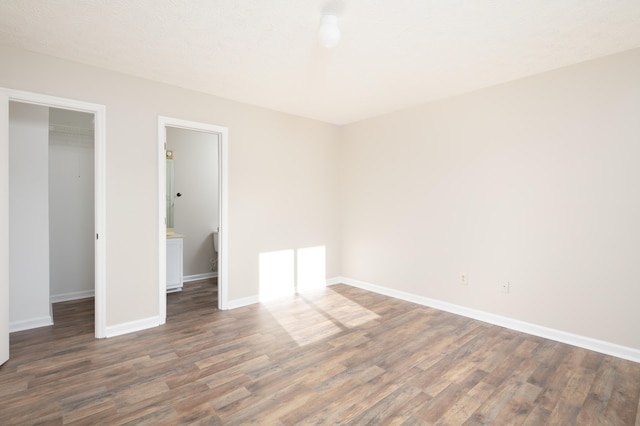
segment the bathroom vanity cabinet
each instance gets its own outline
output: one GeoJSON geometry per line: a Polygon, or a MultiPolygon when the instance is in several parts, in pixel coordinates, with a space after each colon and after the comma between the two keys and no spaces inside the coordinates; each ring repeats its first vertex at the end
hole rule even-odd
{"type": "Polygon", "coordinates": [[[167,292],[176,291],[180,291],[183,286],[183,237],[176,234],[167,237],[167,247],[166,251],[167,257],[167,271],[166,276],[167,292]]]}

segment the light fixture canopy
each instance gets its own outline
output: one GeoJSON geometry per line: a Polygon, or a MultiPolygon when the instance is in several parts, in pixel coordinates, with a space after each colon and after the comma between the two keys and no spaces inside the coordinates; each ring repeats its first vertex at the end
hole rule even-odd
{"type": "Polygon", "coordinates": [[[321,19],[321,24],[317,34],[319,43],[326,48],[333,48],[339,43],[341,35],[338,25],[338,17],[335,15],[323,15],[321,19]]]}

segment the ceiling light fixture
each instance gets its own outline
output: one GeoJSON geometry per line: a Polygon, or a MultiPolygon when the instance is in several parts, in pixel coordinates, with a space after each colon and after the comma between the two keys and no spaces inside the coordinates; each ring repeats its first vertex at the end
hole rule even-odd
{"type": "Polygon", "coordinates": [[[324,15],[321,20],[321,24],[317,34],[319,43],[326,48],[333,48],[339,43],[341,35],[338,25],[338,17],[335,15],[324,15]]]}

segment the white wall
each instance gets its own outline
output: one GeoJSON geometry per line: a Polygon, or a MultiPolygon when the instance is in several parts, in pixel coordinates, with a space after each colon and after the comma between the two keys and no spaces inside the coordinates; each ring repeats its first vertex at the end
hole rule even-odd
{"type": "Polygon", "coordinates": [[[338,130],[335,126],[222,99],[212,96],[25,51],[0,47],[0,86],[106,105],[106,320],[109,327],[155,318],[159,316],[158,289],[158,207],[157,121],[159,115],[224,126],[229,129],[229,273],[229,297],[231,301],[258,296],[259,254],[277,250],[324,246],[326,250],[326,277],[338,276],[340,271],[339,226],[337,211],[337,164],[338,130]]]}
{"type": "Polygon", "coordinates": [[[49,134],[49,172],[50,274],[50,291],[53,302],[93,296],[95,287],[94,236],[94,140],[91,122],[92,114],[73,111],[65,111],[52,108],[50,112],[50,122],[53,126],[49,134]]]}
{"type": "Polygon", "coordinates": [[[11,102],[9,109],[9,221],[10,330],[14,331],[52,323],[49,299],[49,249],[48,182],[48,146],[49,112],[47,107],[11,102]]]}
{"type": "Polygon", "coordinates": [[[211,273],[211,265],[209,260],[218,255],[214,253],[211,234],[218,228],[218,168],[218,135],[204,132],[174,128],[169,127],[167,131],[167,145],[169,150],[173,150],[174,156],[174,193],[180,192],[184,196],[174,198],[174,228],[176,233],[186,235],[183,244],[183,267],[185,276],[191,276],[211,273]]]}
{"type": "Polygon", "coordinates": [[[635,50],[346,126],[342,134],[343,275],[361,281],[563,331],[640,349],[640,308],[640,277],[637,272],[640,256],[640,166],[640,50],[635,50]],[[510,294],[500,294],[499,285],[507,280],[511,285],[510,294]],[[468,274],[469,284],[463,287],[458,282],[460,272],[468,274]]]}

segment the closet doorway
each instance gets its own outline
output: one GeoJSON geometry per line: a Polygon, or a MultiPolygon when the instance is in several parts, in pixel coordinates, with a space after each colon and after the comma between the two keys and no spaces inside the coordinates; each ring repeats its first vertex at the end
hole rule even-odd
{"type": "MultiPolygon", "coordinates": [[[[106,337],[105,268],[105,185],[105,106],[33,93],[0,88],[0,128],[8,130],[0,135],[0,155],[5,165],[0,172],[0,203],[4,206],[0,215],[0,231],[5,236],[0,247],[0,263],[3,267],[3,272],[0,278],[0,303],[2,319],[0,317],[0,364],[8,355],[8,337],[10,328],[14,330],[32,328],[44,325],[52,320],[49,309],[45,308],[24,319],[12,323],[9,319],[9,307],[12,306],[11,289],[15,278],[16,268],[9,268],[14,259],[9,256],[14,244],[29,244],[26,238],[22,239],[14,238],[13,225],[10,221],[9,215],[21,200],[10,197],[9,176],[11,166],[16,171],[17,164],[11,164],[9,150],[10,136],[8,131],[10,124],[9,116],[10,104],[17,110],[40,109],[40,113],[35,113],[42,119],[49,115],[49,109],[56,108],[59,112],[72,111],[91,115],[93,119],[94,147],[92,170],[84,172],[92,173],[93,197],[93,214],[90,220],[93,224],[91,235],[94,250],[93,289],[95,296],[95,337],[100,338],[106,337]],[[7,272],[11,269],[11,275],[7,272]]],[[[48,232],[45,238],[39,234],[37,246],[48,248],[48,232]]],[[[51,127],[47,120],[39,131],[46,139],[51,127]]],[[[47,288],[46,296],[40,296],[45,304],[50,307],[50,296],[47,288]]],[[[20,173],[28,174],[36,169],[33,167],[21,168],[20,173]]],[[[19,123],[27,133],[31,131],[28,124],[19,123]]],[[[46,175],[41,176],[48,186],[48,166],[46,175]]],[[[29,264],[31,269],[38,267],[48,270],[41,265],[29,264]]],[[[49,275],[42,279],[48,281],[42,286],[48,288],[49,275]]],[[[49,228],[48,215],[42,222],[49,228]]],[[[48,199],[44,202],[40,196],[40,202],[48,204],[48,199]]],[[[50,191],[42,185],[43,191],[50,191]]],[[[46,263],[50,263],[47,254],[46,263]]]]}

